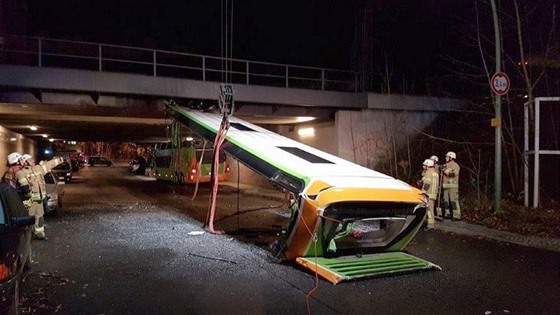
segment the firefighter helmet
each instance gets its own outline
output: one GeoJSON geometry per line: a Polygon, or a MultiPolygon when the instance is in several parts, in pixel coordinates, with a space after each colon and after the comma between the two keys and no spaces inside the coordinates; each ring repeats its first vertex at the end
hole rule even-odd
{"type": "Polygon", "coordinates": [[[435,162],[439,162],[439,158],[435,155],[433,155],[429,158],[435,162]]]}
{"type": "Polygon", "coordinates": [[[21,156],[21,160],[24,162],[26,162],[28,160],[32,159],[32,156],[29,154],[24,154],[21,156]]]}
{"type": "Polygon", "coordinates": [[[445,155],[448,157],[453,158],[451,159],[456,159],[456,153],[451,151],[450,151],[445,155]]]}
{"type": "Polygon", "coordinates": [[[8,165],[12,165],[17,163],[22,156],[18,153],[17,152],[13,152],[8,155],[7,158],[8,165]]]}
{"type": "Polygon", "coordinates": [[[434,161],[431,159],[426,159],[425,161],[424,159],[423,165],[430,167],[433,167],[434,165],[434,161]]]}

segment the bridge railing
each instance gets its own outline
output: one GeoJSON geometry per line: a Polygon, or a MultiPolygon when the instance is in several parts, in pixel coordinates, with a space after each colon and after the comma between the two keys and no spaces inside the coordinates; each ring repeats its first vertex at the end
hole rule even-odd
{"type": "Polygon", "coordinates": [[[361,79],[358,72],[342,70],[253,61],[237,59],[227,59],[219,57],[164,50],[66,40],[10,35],[0,35],[0,63],[41,67],[69,68],[105,72],[114,72],[147,75],[159,77],[167,77],[220,82],[228,81],[236,84],[257,85],[350,92],[359,92],[361,79]]]}

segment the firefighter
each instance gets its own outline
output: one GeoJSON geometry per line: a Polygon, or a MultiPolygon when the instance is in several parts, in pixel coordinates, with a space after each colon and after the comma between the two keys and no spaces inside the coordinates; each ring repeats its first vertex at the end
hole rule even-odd
{"type": "Polygon", "coordinates": [[[20,160],[21,156],[22,155],[17,152],[11,152],[7,157],[7,164],[8,170],[3,174],[2,178],[2,182],[10,185],[15,188],[17,188],[17,183],[16,174],[22,167],[20,160]]]}
{"type": "Polygon", "coordinates": [[[23,166],[23,170],[26,174],[31,188],[31,197],[28,210],[30,215],[35,217],[35,223],[33,233],[35,238],[41,240],[45,240],[46,238],[44,224],[44,203],[47,197],[45,180],[43,174],[43,169],[40,165],[36,165],[32,156],[28,154],[24,154],[21,159],[23,166]]]}
{"type": "Polygon", "coordinates": [[[423,171],[424,175],[422,178],[422,185],[421,189],[423,193],[427,194],[429,198],[427,213],[427,229],[431,230],[435,228],[435,221],[434,210],[435,202],[438,196],[439,176],[434,167],[435,163],[432,159],[426,159],[423,163],[423,171]]]}
{"type": "Polygon", "coordinates": [[[439,158],[435,155],[433,155],[429,158],[434,161],[434,169],[439,175],[440,173],[440,165],[438,164],[439,160],[439,158]]]}
{"type": "Polygon", "coordinates": [[[49,172],[50,172],[53,167],[61,163],[61,158],[54,158],[47,162],[41,160],[37,165],[31,155],[25,154],[22,156],[27,159],[27,161],[31,166],[34,172],[39,175],[39,177],[43,191],[43,213],[47,205],[48,199],[50,198],[47,193],[46,182],[44,176],[49,172]]]}
{"type": "Polygon", "coordinates": [[[442,175],[441,171],[442,167],[439,163],[439,158],[435,155],[433,155],[429,158],[434,161],[434,170],[437,172],[438,176],[438,180],[437,195],[435,211],[436,220],[441,221],[443,221],[444,215],[443,216],[441,205],[440,207],[442,196],[441,186],[442,184],[442,175]]]}
{"type": "Polygon", "coordinates": [[[457,153],[450,151],[445,155],[446,162],[442,169],[442,183],[444,212],[445,218],[455,220],[461,220],[461,212],[459,202],[459,178],[460,166],[455,162],[457,153]]]}
{"type": "Polygon", "coordinates": [[[27,178],[27,174],[23,167],[23,162],[21,158],[22,156],[18,154],[18,159],[17,163],[21,165],[17,171],[16,170],[14,175],[15,181],[15,187],[22,202],[25,207],[28,211],[31,205],[31,184],[27,178]]]}
{"type": "MultiPolygon", "coordinates": [[[[429,159],[430,159],[434,161],[434,168],[439,175],[440,173],[440,166],[438,164],[439,159],[436,155],[432,155],[429,159]]],[[[424,168],[421,173],[421,177],[424,177],[425,173],[426,170],[424,168]]],[[[419,184],[422,181],[418,181],[419,184]]],[[[421,187],[421,184],[418,186],[421,187]]]]}

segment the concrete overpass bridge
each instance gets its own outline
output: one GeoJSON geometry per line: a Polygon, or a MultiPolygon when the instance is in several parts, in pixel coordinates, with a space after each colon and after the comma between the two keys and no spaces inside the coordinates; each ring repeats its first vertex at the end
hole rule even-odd
{"type": "MultiPolygon", "coordinates": [[[[0,126],[35,140],[42,139],[41,134],[47,134],[49,138],[82,141],[134,141],[165,136],[166,119],[162,110],[162,100],[171,98],[195,106],[210,106],[217,103],[220,84],[227,78],[234,88],[235,115],[253,122],[270,126],[277,131],[289,135],[301,124],[322,126],[330,130],[317,133],[313,144],[332,153],[341,154],[340,145],[331,143],[345,141],[340,132],[346,128],[337,122],[347,121],[348,113],[357,113],[361,124],[375,123],[377,119],[387,120],[387,114],[407,113],[422,119],[413,119],[415,128],[420,128],[441,112],[460,110],[463,101],[443,98],[377,94],[362,90],[360,73],[349,71],[233,59],[143,48],[31,37],[1,35],[0,40],[0,126]],[[39,126],[41,130],[31,131],[29,125],[39,126]]],[[[372,131],[364,128],[365,138],[372,131]]]]}

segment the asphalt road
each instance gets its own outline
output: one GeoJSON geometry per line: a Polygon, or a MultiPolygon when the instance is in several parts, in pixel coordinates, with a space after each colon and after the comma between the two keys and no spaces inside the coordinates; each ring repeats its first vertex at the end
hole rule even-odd
{"type": "Polygon", "coordinates": [[[87,167],[79,171],[72,183],[65,185],[66,194],[63,207],[56,215],[48,217],[46,229],[49,241],[34,241],[34,263],[24,282],[24,312],[41,314],[366,314],[560,314],[560,253],[438,231],[420,232],[405,250],[409,253],[442,266],[442,271],[430,271],[341,283],[335,286],[293,266],[276,263],[265,247],[286,223],[285,212],[278,200],[239,193],[232,187],[221,187],[217,211],[217,228],[227,230],[227,235],[191,234],[201,232],[209,201],[209,186],[201,186],[193,200],[193,187],[180,189],[130,174],[124,165],[110,166],[87,167]],[[233,215],[239,211],[248,211],[240,216],[233,215]]]}

